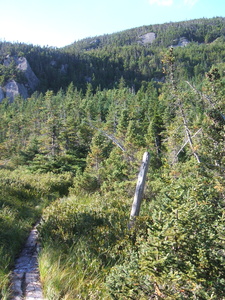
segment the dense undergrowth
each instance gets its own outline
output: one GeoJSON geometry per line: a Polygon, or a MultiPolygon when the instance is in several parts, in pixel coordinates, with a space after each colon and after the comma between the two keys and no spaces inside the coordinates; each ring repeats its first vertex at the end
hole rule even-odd
{"type": "Polygon", "coordinates": [[[90,194],[78,193],[72,180],[71,174],[57,175],[51,173],[34,175],[23,169],[15,171],[1,170],[1,263],[1,299],[8,299],[9,272],[18,253],[31,227],[39,217],[44,208],[39,227],[42,249],[39,259],[41,278],[46,299],[149,299],[153,296],[157,299],[225,299],[224,280],[225,276],[224,223],[224,179],[212,175],[212,171],[203,165],[196,166],[194,159],[188,162],[176,164],[177,167],[166,165],[156,174],[149,174],[140,216],[132,229],[128,230],[129,215],[132,198],[123,196],[122,189],[118,194],[112,191],[101,195],[97,192],[90,194]]]}
{"type": "Polygon", "coordinates": [[[224,299],[225,295],[224,282],[225,269],[224,230],[224,201],[220,194],[224,192],[216,178],[212,178],[204,166],[197,166],[192,162],[178,165],[175,168],[165,167],[157,178],[152,177],[146,188],[151,195],[151,200],[143,199],[141,214],[132,230],[128,230],[129,212],[132,199],[122,197],[102,196],[97,195],[79,197],[74,195],[56,201],[45,210],[39,229],[44,247],[40,259],[40,268],[43,281],[45,294],[48,299],[149,299],[153,298],[158,299],[224,299]]]}

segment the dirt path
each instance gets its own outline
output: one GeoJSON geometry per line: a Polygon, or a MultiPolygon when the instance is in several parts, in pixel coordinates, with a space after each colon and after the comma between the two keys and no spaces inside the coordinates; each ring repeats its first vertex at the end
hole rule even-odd
{"type": "Polygon", "coordinates": [[[32,230],[22,251],[20,257],[16,260],[14,272],[13,270],[12,275],[12,296],[11,300],[44,300],[40,281],[39,276],[38,263],[37,259],[39,247],[37,240],[38,236],[36,225],[32,230]]]}

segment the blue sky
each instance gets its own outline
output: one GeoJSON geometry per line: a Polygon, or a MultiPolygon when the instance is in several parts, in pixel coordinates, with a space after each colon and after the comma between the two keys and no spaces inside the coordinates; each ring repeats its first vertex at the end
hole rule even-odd
{"type": "Polygon", "coordinates": [[[0,9],[1,13],[0,22],[0,40],[29,43],[36,45],[61,47],[72,43],[83,38],[112,33],[144,25],[160,24],[168,22],[184,21],[202,17],[209,18],[219,16],[225,17],[225,0],[123,0],[23,0],[0,0],[0,9]]]}

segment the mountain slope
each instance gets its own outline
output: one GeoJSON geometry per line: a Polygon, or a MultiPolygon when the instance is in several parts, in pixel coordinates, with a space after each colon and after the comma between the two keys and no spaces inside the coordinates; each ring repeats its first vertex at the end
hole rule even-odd
{"type": "MultiPolygon", "coordinates": [[[[28,79],[23,77],[18,79],[18,77],[25,74],[18,74],[18,68],[12,65],[5,67],[4,62],[7,57],[22,57],[27,60],[30,65],[32,70],[39,80],[39,85],[35,88],[41,92],[45,92],[50,89],[56,92],[61,88],[65,89],[72,82],[79,89],[85,91],[88,83],[92,84],[93,90],[107,88],[112,88],[117,86],[121,78],[125,79],[126,84],[137,91],[140,87],[142,81],[162,81],[164,76],[161,62],[162,56],[162,52],[171,45],[175,47],[179,46],[176,52],[177,61],[184,65],[184,69],[179,74],[185,74],[186,78],[190,78],[194,76],[200,79],[211,67],[214,62],[221,63],[224,58],[225,18],[220,17],[211,19],[199,19],[190,21],[144,26],[127,30],[113,34],[87,38],[60,49],[52,48],[42,48],[37,46],[22,44],[13,44],[5,42],[0,42],[0,77],[1,95],[4,96],[4,83],[14,80],[18,83],[23,83],[29,85],[28,79]],[[216,51],[216,61],[214,55],[216,51]]],[[[27,94],[35,90],[30,88],[27,94]]]]}

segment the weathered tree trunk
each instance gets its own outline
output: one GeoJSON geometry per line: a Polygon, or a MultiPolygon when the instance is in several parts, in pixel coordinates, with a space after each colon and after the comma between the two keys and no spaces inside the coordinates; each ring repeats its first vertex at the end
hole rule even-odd
{"type": "Polygon", "coordinates": [[[147,152],[145,152],[143,156],[143,158],[140,170],[138,177],[135,194],[132,206],[130,217],[130,221],[128,226],[129,230],[134,224],[136,217],[139,216],[141,203],[143,195],[144,188],[149,165],[150,158],[150,154],[147,152]]]}

